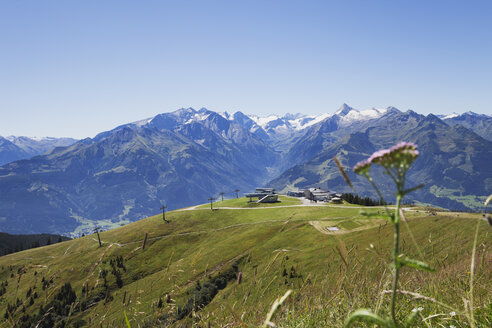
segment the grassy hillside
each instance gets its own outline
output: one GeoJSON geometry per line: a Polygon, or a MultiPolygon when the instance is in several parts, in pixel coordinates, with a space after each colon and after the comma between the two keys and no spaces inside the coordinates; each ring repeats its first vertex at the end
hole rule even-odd
{"type": "MultiPolygon", "coordinates": [[[[222,209],[212,211],[206,207],[166,213],[167,223],[158,215],[101,234],[102,248],[94,235],[0,257],[0,284],[5,290],[0,297],[0,327],[29,327],[28,322],[49,326],[58,320],[59,327],[126,327],[125,313],[132,327],[208,327],[255,327],[262,323],[273,301],[291,288],[293,294],[272,319],[281,327],[340,327],[350,312],[362,306],[387,312],[389,296],[381,293],[390,286],[391,272],[388,266],[392,241],[392,227],[383,220],[369,219],[359,214],[361,208],[354,206],[301,206],[283,207],[286,203],[238,209],[242,199],[221,201],[222,209]],[[339,231],[331,232],[326,227],[338,227],[339,231]],[[202,309],[193,308],[199,302],[204,304],[202,309]],[[241,271],[241,284],[236,278],[241,271]],[[141,247],[147,233],[145,248],[141,247]]],[[[404,254],[427,261],[437,269],[434,273],[402,269],[400,289],[419,293],[435,300],[414,300],[408,295],[399,296],[398,315],[403,318],[415,307],[423,307],[423,317],[439,314],[425,321],[432,327],[448,326],[467,327],[463,300],[469,300],[470,261],[475,227],[479,225],[473,289],[473,305],[478,328],[492,323],[490,228],[480,214],[442,213],[435,215],[421,209],[406,212],[416,245],[403,225],[402,247],[404,254]]],[[[366,212],[378,212],[381,208],[367,207],[366,212]]]]}

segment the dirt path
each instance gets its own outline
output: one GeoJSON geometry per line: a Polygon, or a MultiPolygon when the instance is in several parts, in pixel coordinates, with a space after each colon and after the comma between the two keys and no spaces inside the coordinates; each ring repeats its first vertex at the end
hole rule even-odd
{"type": "MultiPolygon", "coordinates": [[[[304,207],[310,207],[315,206],[313,207],[342,208],[356,208],[365,209],[369,207],[365,206],[349,206],[330,204],[313,202],[310,200],[303,197],[301,198],[294,198],[300,200],[302,204],[292,205],[280,205],[276,206],[256,207],[217,207],[213,209],[216,210],[224,209],[231,210],[260,210],[276,208],[304,207]]],[[[201,207],[208,204],[201,204],[193,206],[182,209],[174,210],[177,212],[185,211],[202,210],[210,210],[210,207],[201,207]]],[[[384,209],[384,206],[372,206],[369,208],[380,209],[384,209]]],[[[403,209],[406,210],[412,210],[410,209],[403,209]]]]}
{"type": "Polygon", "coordinates": [[[199,207],[204,205],[205,204],[201,204],[197,205],[181,209],[175,210],[176,211],[186,211],[195,210],[199,207]]]}
{"type": "Polygon", "coordinates": [[[331,235],[337,235],[344,234],[371,229],[378,226],[380,222],[376,222],[376,220],[371,221],[371,224],[369,224],[346,230],[344,229],[339,228],[335,225],[331,227],[326,226],[322,225],[320,221],[319,220],[317,221],[309,221],[309,224],[315,228],[315,229],[324,234],[331,235]],[[327,228],[332,228],[335,227],[339,229],[340,230],[330,230],[327,228]],[[374,223],[378,223],[378,224],[374,224],[374,223]]]}

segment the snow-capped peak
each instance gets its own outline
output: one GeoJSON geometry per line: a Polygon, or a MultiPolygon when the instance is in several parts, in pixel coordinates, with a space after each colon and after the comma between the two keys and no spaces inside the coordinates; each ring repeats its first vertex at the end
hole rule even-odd
{"type": "Polygon", "coordinates": [[[343,104],[340,108],[335,114],[340,117],[340,125],[349,125],[355,122],[360,121],[364,121],[379,118],[387,112],[395,109],[394,107],[380,108],[376,108],[374,107],[370,109],[364,110],[358,110],[351,107],[345,104],[343,104]]]}
{"type": "Polygon", "coordinates": [[[156,116],[145,119],[133,122],[130,124],[134,124],[136,126],[140,127],[145,125],[151,122],[152,120],[152,119],[156,116]]]}
{"type": "Polygon", "coordinates": [[[307,115],[299,113],[293,114],[288,113],[282,116],[276,115],[271,115],[264,117],[260,117],[256,115],[248,115],[255,123],[266,131],[270,134],[271,133],[278,135],[288,135],[293,133],[299,131],[303,130],[311,126],[324,120],[329,117],[334,116],[331,114],[325,113],[318,115],[307,115]]]}
{"type": "Polygon", "coordinates": [[[218,112],[219,115],[228,120],[232,120],[233,119],[233,115],[229,114],[226,110],[225,112],[218,112]]]}
{"type": "Polygon", "coordinates": [[[282,115],[282,119],[289,120],[296,120],[296,119],[305,117],[305,115],[301,113],[296,113],[294,114],[288,113],[283,116],[282,115]]]}
{"type": "Polygon", "coordinates": [[[472,116],[488,116],[484,114],[479,114],[472,111],[468,111],[464,113],[464,114],[472,116]]]}
{"type": "Polygon", "coordinates": [[[332,116],[333,115],[326,113],[324,113],[319,115],[303,116],[299,117],[293,120],[289,121],[293,128],[297,130],[301,130],[311,126],[324,120],[327,118],[332,116]]]}
{"type": "Polygon", "coordinates": [[[217,112],[217,114],[218,114],[224,118],[230,121],[234,120],[235,115],[240,111],[235,111],[229,112],[225,111],[223,112],[217,112]]]}
{"type": "Polygon", "coordinates": [[[476,113],[472,111],[467,111],[467,112],[460,114],[453,112],[452,114],[446,115],[438,115],[442,120],[451,119],[459,117],[471,116],[476,117],[483,117],[481,118],[488,117],[492,117],[491,115],[483,114],[476,113]]]}
{"type": "Polygon", "coordinates": [[[353,110],[355,109],[351,107],[345,103],[335,112],[335,115],[341,116],[345,116],[346,115],[353,110]]]}
{"type": "Polygon", "coordinates": [[[260,117],[256,115],[248,115],[251,119],[266,131],[271,131],[277,133],[288,133],[288,131],[300,131],[334,116],[338,116],[340,124],[347,125],[357,121],[363,121],[380,117],[390,110],[392,109],[392,107],[382,108],[374,108],[360,111],[344,103],[334,114],[324,113],[318,115],[290,114],[286,114],[282,116],[275,115],[271,115],[264,117],[260,117]]]}
{"type": "Polygon", "coordinates": [[[8,136],[4,138],[14,143],[17,142],[19,140],[25,140],[23,141],[30,140],[38,142],[44,142],[57,141],[55,140],[60,139],[62,138],[50,137],[41,137],[35,136],[31,137],[25,136],[8,136]]]}
{"type": "Polygon", "coordinates": [[[267,117],[262,117],[254,115],[249,115],[249,116],[253,121],[264,129],[268,126],[266,125],[271,122],[279,119],[280,117],[277,115],[271,114],[273,115],[265,116],[267,117]]]}
{"type": "Polygon", "coordinates": [[[448,119],[454,118],[459,116],[461,115],[455,112],[452,113],[452,114],[445,116],[442,118],[443,120],[448,119]]]}
{"type": "Polygon", "coordinates": [[[188,124],[193,122],[197,122],[206,120],[210,115],[211,113],[207,111],[199,111],[201,112],[196,112],[192,117],[185,122],[185,124],[188,124]]]}

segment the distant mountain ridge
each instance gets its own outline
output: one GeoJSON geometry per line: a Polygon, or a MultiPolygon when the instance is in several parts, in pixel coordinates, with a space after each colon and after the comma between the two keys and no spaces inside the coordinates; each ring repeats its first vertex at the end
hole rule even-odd
{"type": "Polygon", "coordinates": [[[29,154],[19,147],[7,139],[0,136],[0,166],[5,164],[11,162],[21,159],[30,158],[29,154]]]}
{"type": "Polygon", "coordinates": [[[486,139],[492,142],[492,117],[484,114],[479,114],[469,111],[462,114],[454,114],[443,117],[442,120],[449,125],[454,126],[459,124],[466,128],[471,130],[486,139]]]}
{"type": "MultiPolygon", "coordinates": [[[[201,203],[221,192],[232,197],[234,188],[246,192],[258,186],[270,184],[280,190],[299,187],[320,186],[344,192],[347,188],[330,159],[336,154],[348,168],[377,149],[390,146],[401,140],[417,142],[423,155],[415,165],[415,173],[410,181],[426,181],[428,187],[414,200],[450,208],[473,209],[484,193],[492,193],[492,180],[488,164],[492,162],[491,143],[472,131],[485,131],[490,116],[484,115],[465,120],[469,127],[433,115],[423,116],[411,111],[404,113],[393,107],[382,109],[357,110],[344,103],[336,112],[315,116],[292,114],[262,118],[237,112],[231,113],[219,113],[206,109],[184,108],[135,122],[122,125],[91,138],[86,138],[66,147],[56,147],[45,154],[21,161],[15,161],[0,167],[0,224],[0,230],[11,233],[38,233],[45,232],[77,235],[98,225],[107,229],[157,213],[162,204],[174,209],[201,203]]],[[[6,139],[0,139],[11,153],[28,151],[29,142],[24,142],[24,149],[6,139]]],[[[362,195],[369,188],[353,177],[362,195]]]]}

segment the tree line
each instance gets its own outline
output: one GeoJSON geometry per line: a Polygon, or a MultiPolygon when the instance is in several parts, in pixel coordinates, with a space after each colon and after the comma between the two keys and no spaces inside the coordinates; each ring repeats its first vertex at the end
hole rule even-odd
{"type": "Polygon", "coordinates": [[[390,205],[392,204],[386,202],[383,200],[375,200],[369,197],[362,197],[357,194],[347,193],[343,193],[341,198],[351,204],[356,204],[366,206],[377,206],[390,205]]]}
{"type": "Polygon", "coordinates": [[[0,256],[1,256],[21,251],[33,248],[35,248],[52,244],[68,240],[71,238],[63,236],[50,234],[15,235],[4,233],[0,233],[0,256]]]}

